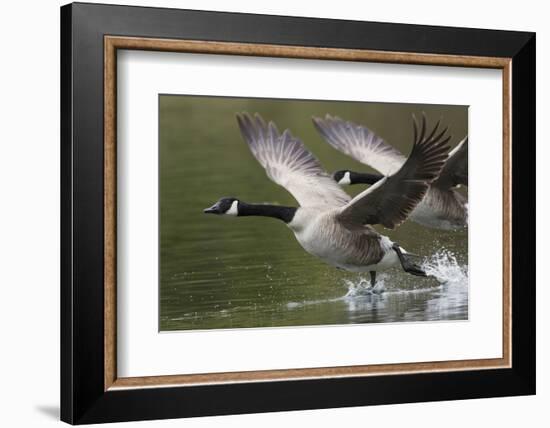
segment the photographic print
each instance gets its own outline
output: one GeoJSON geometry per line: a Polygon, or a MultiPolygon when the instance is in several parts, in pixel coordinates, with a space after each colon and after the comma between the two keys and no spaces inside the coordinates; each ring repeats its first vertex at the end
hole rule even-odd
{"type": "Polygon", "coordinates": [[[159,330],[164,331],[462,320],[468,320],[468,106],[197,96],[163,94],[159,96],[159,163],[160,275],[159,330]]]}

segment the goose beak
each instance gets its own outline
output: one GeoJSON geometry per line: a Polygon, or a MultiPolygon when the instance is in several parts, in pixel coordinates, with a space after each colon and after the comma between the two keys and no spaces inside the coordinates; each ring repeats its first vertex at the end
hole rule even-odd
{"type": "Polygon", "coordinates": [[[212,206],[203,210],[204,213],[209,214],[207,213],[214,214],[219,214],[221,213],[220,210],[218,203],[217,203],[212,206]]]}

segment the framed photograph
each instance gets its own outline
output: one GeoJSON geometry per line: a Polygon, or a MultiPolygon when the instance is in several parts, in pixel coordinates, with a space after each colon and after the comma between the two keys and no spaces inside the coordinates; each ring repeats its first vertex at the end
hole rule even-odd
{"type": "Polygon", "coordinates": [[[535,35],[531,33],[75,3],[61,8],[61,192],[62,196],[61,335],[61,418],[75,424],[535,394],[535,35]]]}

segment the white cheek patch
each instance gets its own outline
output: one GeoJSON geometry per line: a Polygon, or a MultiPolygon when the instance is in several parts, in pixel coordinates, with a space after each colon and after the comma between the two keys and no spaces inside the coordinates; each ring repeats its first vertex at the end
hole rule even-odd
{"type": "Polygon", "coordinates": [[[341,180],[340,178],[339,184],[342,185],[350,185],[351,183],[350,172],[348,171],[347,170],[341,180]]]}
{"type": "Polygon", "coordinates": [[[236,199],[234,202],[233,200],[231,207],[224,213],[227,215],[233,216],[237,216],[238,214],[238,202],[236,199]]]}
{"type": "MultiPolygon", "coordinates": [[[[391,249],[392,249],[394,243],[386,236],[384,235],[382,235],[380,239],[380,245],[383,250],[387,252],[388,251],[391,249]]],[[[405,252],[403,249],[401,250],[404,252],[405,252]]]]}

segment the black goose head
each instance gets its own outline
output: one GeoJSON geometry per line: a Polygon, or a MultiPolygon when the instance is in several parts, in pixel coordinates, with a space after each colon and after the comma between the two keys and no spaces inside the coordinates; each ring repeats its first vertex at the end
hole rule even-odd
{"type": "Polygon", "coordinates": [[[380,174],[364,173],[347,170],[339,170],[333,173],[333,178],[338,184],[342,185],[365,184],[369,184],[371,185],[382,179],[384,176],[380,174]]]}
{"type": "Polygon", "coordinates": [[[203,210],[203,212],[209,214],[226,215],[230,215],[237,216],[239,212],[239,207],[238,209],[239,201],[237,198],[231,197],[223,197],[218,200],[215,204],[210,207],[203,210]]]}
{"type": "Polygon", "coordinates": [[[338,184],[343,185],[347,185],[351,184],[350,171],[346,170],[339,170],[333,173],[333,178],[338,184]]]}

